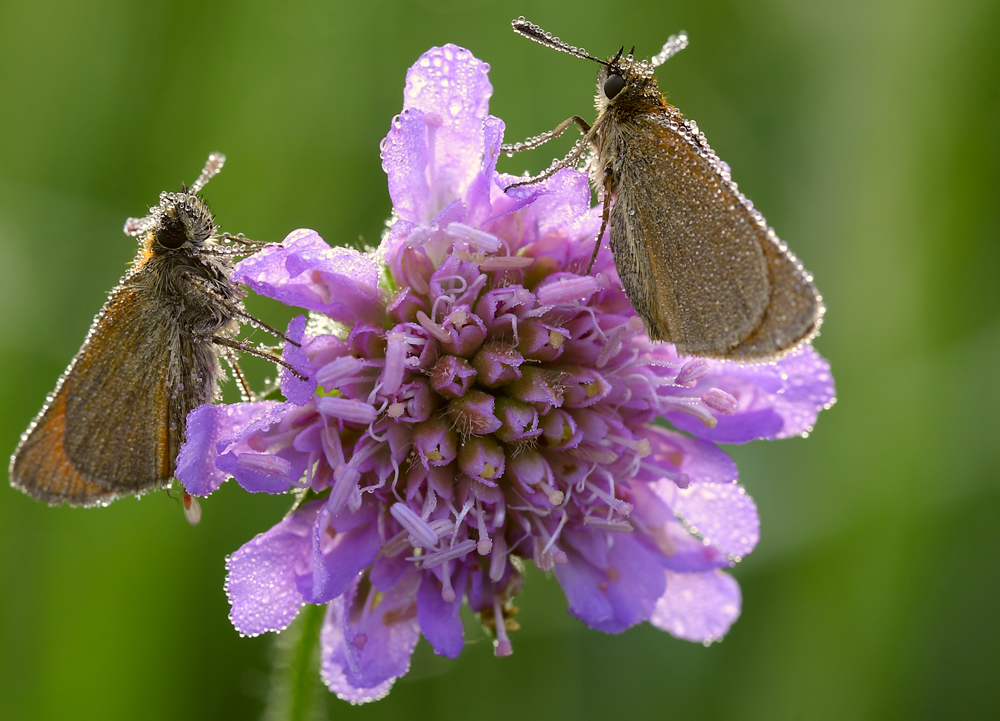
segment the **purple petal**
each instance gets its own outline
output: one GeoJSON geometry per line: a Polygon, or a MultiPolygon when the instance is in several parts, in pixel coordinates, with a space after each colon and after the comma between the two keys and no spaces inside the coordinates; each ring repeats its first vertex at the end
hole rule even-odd
{"type": "Polygon", "coordinates": [[[467,211],[465,222],[474,227],[480,227],[486,224],[493,215],[492,197],[494,190],[495,167],[499,156],[505,127],[503,121],[493,116],[487,116],[483,122],[484,132],[484,154],[482,171],[475,176],[464,196],[464,201],[467,211]]]}
{"type": "Polygon", "coordinates": [[[403,574],[412,567],[412,562],[406,560],[406,553],[402,553],[389,557],[382,555],[373,563],[370,573],[370,580],[377,590],[384,592],[398,583],[403,574]]]}
{"type": "Polygon", "coordinates": [[[454,594],[452,601],[446,601],[443,596],[443,587],[441,581],[430,571],[423,572],[417,599],[417,607],[419,624],[423,634],[432,645],[436,654],[457,659],[464,646],[464,635],[460,612],[463,601],[467,575],[465,563],[460,565],[450,580],[454,594]]]}
{"type": "Polygon", "coordinates": [[[676,412],[668,413],[666,417],[679,429],[714,442],[741,443],[760,438],[773,439],[793,436],[810,431],[819,412],[834,401],[834,385],[828,362],[808,345],[798,351],[772,364],[744,365],[731,362],[710,361],[711,370],[708,375],[699,381],[698,387],[706,389],[716,387],[733,395],[739,401],[740,409],[733,415],[719,415],[716,428],[709,428],[691,416],[676,412]]]}
{"type": "Polygon", "coordinates": [[[670,472],[677,479],[680,473],[686,475],[688,483],[731,483],[737,481],[738,473],[736,464],[727,454],[712,443],[648,424],[640,431],[636,431],[636,435],[645,436],[650,443],[652,453],[644,461],[644,466],[638,477],[642,478],[657,479],[661,476],[658,471],[670,472]]]}
{"type": "MultiPolygon", "coordinates": [[[[611,633],[617,633],[631,626],[648,619],[664,589],[664,571],[659,558],[632,534],[607,534],[613,543],[607,551],[607,567],[598,568],[574,548],[568,550],[569,562],[554,566],[555,574],[568,599],[570,613],[583,621],[591,628],[611,633]]],[[[573,533],[564,531],[563,538],[572,544],[572,537],[589,533],[583,531],[573,533]]]]}
{"type": "Polygon", "coordinates": [[[359,584],[355,583],[348,592],[330,602],[321,634],[322,677],[332,691],[344,700],[361,703],[377,699],[387,692],[396,678],[406,673],[420,633],[416,610],[416,598],[420,575],[412,568],[394,587],[388,590],[375,607],[371,608],[369,594],[375,590],[365,584],[365,598],[358,596],[359,584]]]}
{"type": "Polygon", "coordinates": [[[237,264],[231,277],[235,280],[248,285],[257,293],[280,301],[288,305],[321,312],[342,323],[353,324],[360,320],[377,320],[381,312],[378,293],[378,268],[373,260],[353,249],[341,247],[332,248],[312,230],[298,230],[290,234],[280,246],[269,246],[237,264]]]}
{"type": "Polygon", "coordinates": [[[197,407],[189,413],[186,428],[186,440],[178,454],[175,475],[183,484],[188,493],[198,496],[205,496],[213,492],[231,475],[215,466],[218,453],[216,445],[221,438],[231,435],[234,431],[244,426],[254,418],[264,414],[279,404],[271,400],[255,403],[243,403],[219,406],[205,405],[197,407]]]}
{"type": "Polygon", "coordinates": [[[381,145],[382,166],[388,177],[388,186],[394,209],[402,221],[413,223],[424,223],[436,214],[430,207],[431,198],[427,175],[427,126],[422,112],[405,112],[393,120],[392,127],[381,145]]]}
{"type": "Polygon", "coordinates": [[[662,481],[652,485],[655,491],[688,525],[691,531],[701,536],[707,543],[725,554],[739,558],[751,553],[759,539],[759,520],[755,503],[741,486],[733,484],[693,484],[685,489],[680,489],[670,482],[662,481]]]}
{"type": "Polygon", "coordinates": [[[300,508],[266,532],[257,536],[230,556],[226,562],[228,573],[226,590],[232,609],[229,618],[240,633],[253,636],[264,632],[282,630],[293,620],[304,601],[296,582],[299,574],[307,571],[311,550],[311,528],[323,502],[312,502],[300,508]]]}
{"type": "Polygon", "coordinates": [[[287,402],[274,405],[243,428],[217,442],[216,449],[220,452],[215,464],[220,470],[234,477],[245,490],[252,492],[281,493],[298,484],[309,461],[309,454],[296,450],[290,441],[275,451],[267,453],[257,452],[249,445],[254,436],[267,436],[273,427],[297,420],[301,414],[315,413],[314,408],[302,408],[287,402]],[[247,460],[266,460],[268,456],[278,459],[270,472],[260,463],[248,464],[247,460]]]}
{"type": "MultiPolygon", "coordinates": [[[[485,132],[484,123],[492,90],[488,77],[489,66],[476,58],[467,50],[451,44],[429,50],[408,70],[404,98],[404,112],[420,112],[427,128],[426,141],[428,150],[427,179],[433,198],[430,210],[435,213],[452,200],[461,199],[476,176],[482,174],[485,132]]],[[[426,221],[427,215],[415,221],[426,221]]]]}
{"type": "Polygon", "coordinates": [[[295,376],[286,369],[282,368],[281,373],[281,390],[286,399],[297,405],[302,406],[310,401],[317,388],[317,383],[305,351],[301,346],[305,341],[305,334],[306,318],[303,314],[290,320],[286,333],[289,338],[301,345],[297,346],[286,342],[283,349],[282,358],[307,378],[303,381],[295,376]]]}
{"type": "Polygon", "coordinates": [[[773,399],[774,407],[784,420],[784,427],[777,438],[785,438],[811,431],[820,410],[827,408],[835,401],[835,388],[829,362],[817,353],[810,344],[800,351],[785,357],[778,362],[778,366],[786,376],[784,392],[773,399]]]}
{"type": "MultiPolygon", "coordinates": [[[[536,238],[542,238],[557,230],[564,228],[578,222],[586,213],[590,206],[591,192],[587,174],[565,167],[542,184],[543,192],[528,208],[523,215],[523,221],[527,229],[533,227],[532,235],[536,238]]],[[[591,253],[594,247],[590,245],[586,252],[591,253]]],[[[590,242],[596,239],[596,232],[590,242]]]]}
{"type": "Polygon", "coordinates": [[[774,409],[765,408],[754,411],[738,411],[735,415],[718,417],[718,422],[715,428],[710,428],[692,416],[677,412],[669,412],[664,415],[676,428],[717,443],[745,443],[752,440],[777,438],[784,425],[784,421],[774,409]]]}
{"type": "Polygon", "coordinates": [[[666,574],[666,591],[656,604],[655,610],[650,620],[651,624],[681,639],[692,641],[709,642],[721,639],[741,612],[741,595],[738,583],[729,575],[718,570],[701,573],[675,573],[668,570],[666,574]]]}
{"type": "Polygon", "coordinates": [[[313,572],[311,584],[303,584],[302,588],[307,600],[313,603],[323,603],[343,594],[354,579],[375,560],[381,547],[381,541],[376,520],[377,510],[374,503],[368,502],[354,513],[345,510],[337,517],[331,518],[325,505],[313,529],[312,541],[313,553],[313,572]]]}
{"type": "Polygon", "coordinates": [[[657,532],[657,543],[664,545],[664,555],[661,559],[663,567],[669,570],[683,573],[700,572],[733,566],[733,562],[713,546],[705,544],[690,533],[681,523],[675,519],[664,524],[657,532]]]}
{"type": "Polygon", "coordinates": [[[659,561],[667,569],[682,572],[702,571],[734,565],[732,561],[713,545],[707,545],[690,533],[674,515],[674,511],[662,496],[673,499],[677,488],[669,481],[665,480],[658,483],[631,483],[631,501],[635,504],[630,518],[641,523],[648,531],[650,538],[656,545],[661,555],[659,561]],[[666,489],[665,493],[657,493],[656,486],[666,489]]]}

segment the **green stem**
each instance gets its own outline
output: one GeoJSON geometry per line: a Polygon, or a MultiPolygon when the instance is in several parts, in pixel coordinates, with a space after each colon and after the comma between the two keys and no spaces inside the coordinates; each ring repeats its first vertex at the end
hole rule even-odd
{"type": "Polygon", "coordinates": [[[307,604],[288,628],[276,637],[274,649],[274,661],[271,686],[264,715],[265,721],[309,721],[323,717],[325,709],[325,699],[319,675],[319,638],[326,606],[307,604]]]}

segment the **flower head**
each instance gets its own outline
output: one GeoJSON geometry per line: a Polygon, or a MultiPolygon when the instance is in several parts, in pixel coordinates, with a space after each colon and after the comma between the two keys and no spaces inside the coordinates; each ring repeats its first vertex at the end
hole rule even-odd
{"type": "Polygon", "coordinates": [[[322,635],[324,680],[337,695],[356,702],[378,698],[405,670],[421,632],[439,654],[455,658],[465,644],[459,610],[465,601],[491,631],[497,655],[511,654],[512,602],[522,588],[522,560],[555,574],[568,599],[570,613],[595,629],[615,633],[645,620],[681,638],[706,642],[721,638],[740,612],[740,590],[725,569],[753,550],[759,534],[755,504],[737,483],[737,466],[712,441],[738,442],[804,433],[834,394],[828,366],[810,347],[773,364],[752,367],[677,356],[670,345],[651,345],[620,286],[608,249],[599,252],[592,274],[585,274],[600,224],[584,174],[566,168],[540,184],[504,191],[515,180],[495,172],[504,123],[488,114],[488,65],[450,44],[426,52],[408,72],[402,114],[394,119],[381,151],[396,216],[376,252],[330,247],[313,231],[300,231],[237,265],[234,277],[258,292],[311,312],[292,321],[284,359],[308,379],[282,378],[285,401],[198,408],[191,416],[177,474],[191,494],[205,495],[231,475],[249,491],[302,491],[302,500],[289,516],[230,556],[228,587],[234,626],[247,635],[283,629],[304,603],[329,604],[322,635]],[[655,423],[665,417],[676,430],[655,423]]]}

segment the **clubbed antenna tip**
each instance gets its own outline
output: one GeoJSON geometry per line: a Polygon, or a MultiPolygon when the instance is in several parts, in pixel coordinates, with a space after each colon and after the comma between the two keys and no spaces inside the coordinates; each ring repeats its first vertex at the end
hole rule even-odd
{"type": "Polygon", "coordinates": [[[203,188],[212,177],[220,171],[224,164],[226,159],[225,155],[216,152],[210,154],[204,168],[199,176],[192,185],[190,191],[191,194],[196,194],[203,188]]]}

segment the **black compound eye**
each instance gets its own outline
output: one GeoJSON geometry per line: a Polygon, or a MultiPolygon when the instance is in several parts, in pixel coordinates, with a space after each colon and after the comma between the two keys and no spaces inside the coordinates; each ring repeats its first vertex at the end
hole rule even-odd
{"type": "Polygon", "coordinates": [[[188,239],[186,231],[182,222],[177,218],[164,217],[156,231],[156,239],[159,244],[168,249],[176,249],[181,247],[188,239]]]}
{"type": "Polygon", "coordinates": [[[608,76],[604,83],[603,92],[608,99],[614,99],[624,88],[626,84],[624,80],[620,75],[613,74],[608,76]]]}

